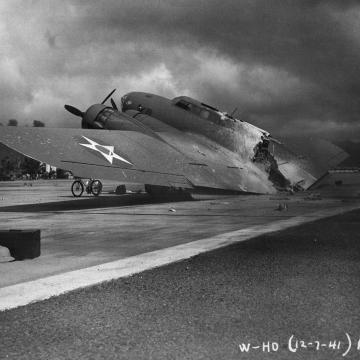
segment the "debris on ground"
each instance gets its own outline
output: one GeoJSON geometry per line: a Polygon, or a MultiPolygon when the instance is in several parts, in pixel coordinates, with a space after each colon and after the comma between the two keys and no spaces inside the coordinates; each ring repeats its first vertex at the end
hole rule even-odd
{"type": "Polygon", "coordinates": [[[170,207],[169,212],[175,212],[177,211],[173,208],[171,208],[170,207]]]}

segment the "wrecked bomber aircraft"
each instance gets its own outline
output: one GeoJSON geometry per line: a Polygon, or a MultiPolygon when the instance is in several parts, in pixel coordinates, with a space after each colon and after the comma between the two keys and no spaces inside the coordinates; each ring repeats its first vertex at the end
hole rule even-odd
{"type": "Polygon", "coordinates": [[[70,171],[76,176],[87,178],[98,178],[118,181],[122,183],[136,183],[145,184],[149,192],[169,189],[194,193],[273,193],[279,190],[306,189],[329,169],[345,159],[347,155],[343,150],[328,142],[317,139],[275,139],[270,133],[247,122],[238,119],[214,107],[185,96],[177,97],[171,100],[157,95],[143,92],[131,92],[121,98],[121,111],[111,97],[111,106],[106,106],[105,102],[112,96],[112,91],[101,104],[94,104],[84,112],[70,105],[64,105],[67,110],[82,119],[82,129],[28,128],[3,128],[0,134],[0,142],[17,151],[30,157],[70,171]]]}

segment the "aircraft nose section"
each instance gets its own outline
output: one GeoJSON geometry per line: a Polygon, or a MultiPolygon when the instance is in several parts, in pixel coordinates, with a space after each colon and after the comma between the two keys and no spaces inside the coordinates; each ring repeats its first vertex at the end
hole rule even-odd
{"type": "Polygon", "coordinates": [[[136,93],[132,92],[127,94],[126,94],[121,98],[122,110],[124,112],[128,110],[138,110],[139,102],[139,94],[141,93],[136,93]]]}

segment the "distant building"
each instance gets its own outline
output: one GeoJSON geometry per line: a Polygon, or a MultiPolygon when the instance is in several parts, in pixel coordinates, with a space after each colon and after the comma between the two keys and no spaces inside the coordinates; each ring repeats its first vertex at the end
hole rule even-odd
{"type": "Polygon", "coordinates": [[[45,164],[45,168],[46,172],[50,173],[51,171],[55,171],[58,169],[54,166],[52,166],[48,164],[45,164]]]}
{"type": "Polygon", "coordinates": [[[347,168],[338,168],[329,170],[326,174],[317,180],[310,188],[318,188],[332,186],[354,186],[358,185],[360,191],[360,168],[354,167],[347,168]]]}
{"type": "Polygon", "coordinates": [[[328,194],[329,196],[354,197],[360,197],[360,168],[356,167],[348,168],[343,168],[338,168],[329,170],[326,174],[317,180],[310,188],[310,190],[320,191],[324,194],[328,194]]]}

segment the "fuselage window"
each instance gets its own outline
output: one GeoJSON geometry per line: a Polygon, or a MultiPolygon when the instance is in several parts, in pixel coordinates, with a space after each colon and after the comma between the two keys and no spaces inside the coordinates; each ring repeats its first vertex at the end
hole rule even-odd
{"type": "Polygon", "coordinates": [[[176,105],[177,106],[188,111],[190,110],[190,105],[192,105],[187,102],[183,100],[181,100],[177,102],[176,105]]]}
{"type": "Polygon", "coordinates": [[[210,121],[218,125],[221,125],[221,120],[219,114],[215,113],[217,112],[209,111],[209,118],[208,116],[209,121],[210,121]]]}
{"type": "Polygon", "coordinates": [[[210,114],[209,111],[203,109],[202,111],[201,109],[200,116],[204,119],[208,119],[210,114]]]}
{"type": "Polygon", "coordinates": [[[198,116],[200,116],[201,112],[202,109],[199,107],[193,104],[190,104],[190,111],[194,114],[198,116]]]}

